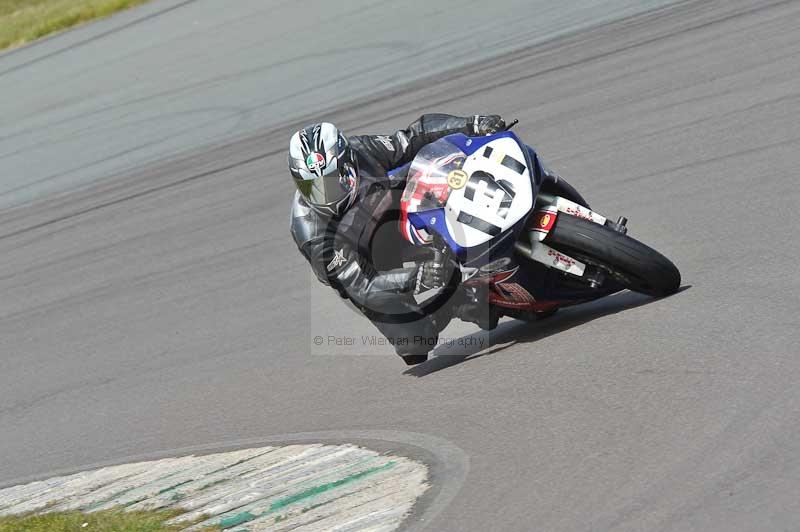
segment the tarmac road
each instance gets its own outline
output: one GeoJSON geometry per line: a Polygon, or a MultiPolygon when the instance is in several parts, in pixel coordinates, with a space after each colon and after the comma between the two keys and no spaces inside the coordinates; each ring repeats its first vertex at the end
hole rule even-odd
{"type": "MultiPolygon", "coordinates": [[[[324,115],[351,131],[389,132],[425,111],[494,112],[522,120],[517,130],[602,213],[628,216],[631,234],[670,256],[683,272],[685,290],[662,301],[625,293],[561,313],[540,325],[503,321],[497,331],[467,337],[483,346],[441,345],[437,358],[408,372],[386,346],[313,345],[315,336],[360,339],[375,333],[332,294],[319,290],[286,231],[291,184],[285,177],[285,143],[293,128],[311,118],[297,115],[214,146],[153,162],[0,214],[0,486],[55,472],[194,446],[223,447],[322,430],[326,439],[380,440],[443,462],[462,452],[458,465],[433,470],[441,498],[425,499],[412,523],[434,530],[665,530],[794,530],[800,521],[800,363],[797,350],[800,301],[794,263],[800,252],[794,215],[800,202],[796,176],[800,170],[800,2],[687,1],[686,2],[568,34],[451,71],[338,104],[324,115]]],[[[455,341],[473,329],[458,324],[443,334],[455,341]]]]}
{"type": "Polygon", "coordinates": [[[0,56],[0,169],[0,207],[17,205],[48,194],[70,190],[113,174],[233,136],[244,136],[327,110],[405,83],[488,58],[600,22],[613,20],[668,3],[664,0],[582,0],[556,6],[546,0],[506,0],[487,18],[483,1],[410,0],[399,6],[385,0],[349,0],[345,2],[269,0],[239,0],[223,7],[212,0],[160,0],[143,7],[0,56]]]}

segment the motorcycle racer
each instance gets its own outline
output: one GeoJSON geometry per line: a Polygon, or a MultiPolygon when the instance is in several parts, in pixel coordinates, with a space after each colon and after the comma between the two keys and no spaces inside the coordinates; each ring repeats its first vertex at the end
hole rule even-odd
{"type": "Polygon", "coordinates": [[[478,136],[493,134],[506,128],[504,120],[499,115],[478,115],[463,117],[441,114],[425,114],[406,128],[389,135],[366,135],[346,137],[331,123],[319,123],[295,132],[290,141],[288,165],[297,188],[292,205],[291,233],[299,249],[320,281],[336,290],[341,297],[348,299],[379,329],[407,364],[416,364],[426,360],[431,347],[436,345],[438,335],[458,309],[426,315],[414,298],[414,294],[442,287],[449,281],[454,265],[449,261],[426,260],[412,267],[383,268],[385,264],[398,267],[399,257],[387,260],[395,246],[380,244],[396,233],[400,195],[405,184],[403,171],[388,173],[409,163],[423,146],[454,133],[478,136]],[[380,230],[389,225],[394,231],[380,230]]]}

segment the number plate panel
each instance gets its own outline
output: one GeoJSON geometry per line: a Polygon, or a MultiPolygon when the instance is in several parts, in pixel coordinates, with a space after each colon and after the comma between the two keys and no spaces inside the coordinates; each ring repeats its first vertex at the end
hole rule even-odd
{"type": "Polygon", "coordinates": [[[513,138],[499,138],[482,147],[465,160],[462,170],[466,177],[466,183],[459,188],[452,188],[445,208],[447,228],[454,241],[460,246],[467,248],[483,244],[510,228],[524,217],[530,211],[533,199],[530,176],[525,157],[518,143],[513,138]]]}

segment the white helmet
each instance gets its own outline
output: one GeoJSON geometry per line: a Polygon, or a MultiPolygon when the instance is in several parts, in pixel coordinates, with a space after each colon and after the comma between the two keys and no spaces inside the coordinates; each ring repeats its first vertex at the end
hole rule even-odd
{"type": "Polygon", "coordinates": [[[351,206],[356,195],[358,179],[356,159],[347,139],[332,123],[321,123],[304,128],[293,135],[290,142],[288,161],[290,171],[301,194],[309,205],[319,213],[338,217],[351,206]]]}

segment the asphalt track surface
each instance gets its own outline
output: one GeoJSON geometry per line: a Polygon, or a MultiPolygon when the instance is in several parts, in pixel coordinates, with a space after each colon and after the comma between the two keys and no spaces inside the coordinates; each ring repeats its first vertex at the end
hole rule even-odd
{"type": "MultiPolygon", "coordinates": [[[[683,272],[685,290],[661,301],[627,293],[567,311],[535,326],[506,320],[493,334],[477,333],[470,338],[493,343],[480,350],[442,345],[436,359],[407,372],[388,347],[314,346],[313,336],[373,334],[370,327],[315,283],[285,230],[291,184],[283,179],[286,137],[305,117],[143,167],[0,214],[0,485],[103,462],[119,462],[130,456],[158,456],[190,447],[216,448],[304,438],[353,439],[418,453],[432,463],[436,491],[421,504],[412,524],[432,530],[794,530],[800,520],[800,365],[798,351],[797,205],[800,164],[800,2],[688,1],[567,35],[331,108],[326,115],[351,131],[387,132],[432,109],[460,113],[491,111],[522,120],[518,130],[603,213],[628,216],[631,234],[670,256],[683,272]]],[[[443,336],[458,338],[472,329],[454,325],[443,336]]]]}
{"type": "Polygon", "coordinates": [[[3,55],[0,59],[0,207],[14,205],[104,179],[112,174],[234,136],[245,136],[311,115],[318,116],[332,108],[442,71],[478,61],[602,21],[612,20],[664,4],[668,0],[581,0],[558,6],[547,0],[507,0],[487,18],[484,1],[409,0],[400,5],[384,0],[348,0],[344,2],[275,0],[240,0],[222,7],[212,0],[158,0],[148,5],[3,55]]]}

